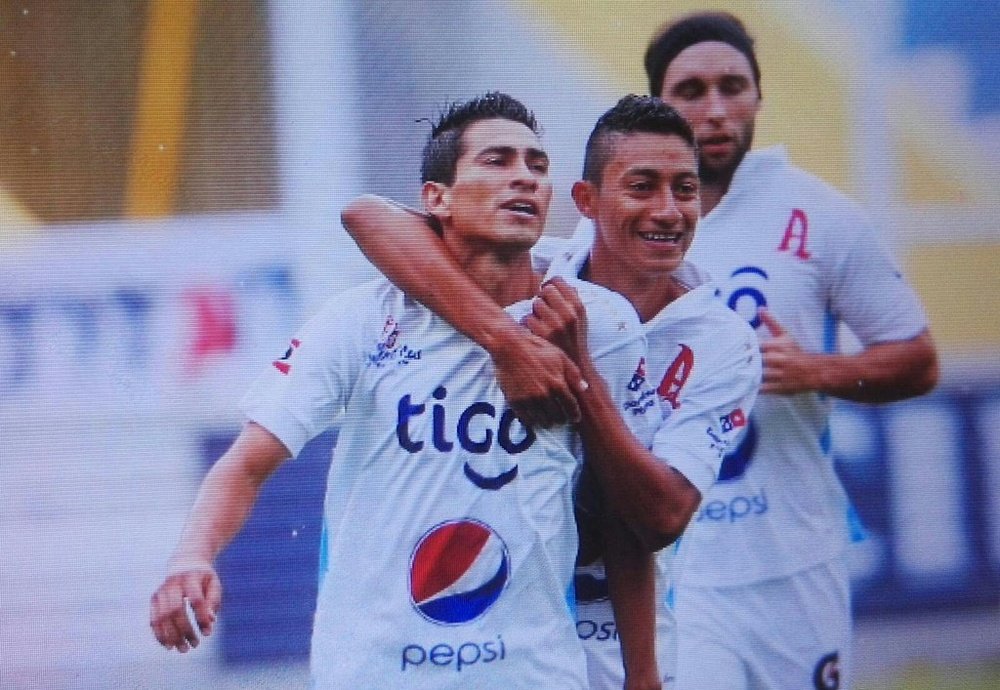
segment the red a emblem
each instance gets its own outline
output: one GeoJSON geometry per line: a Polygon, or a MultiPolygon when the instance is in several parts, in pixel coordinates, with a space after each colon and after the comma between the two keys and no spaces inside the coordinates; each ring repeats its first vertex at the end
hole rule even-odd
{"type": "Polygon", "coordinates": [[[777,250],[784,252],[790,251],[793,242],[797,243],[797,247],[794,252],[795,256],[800,259],[807,260],[812,256],[806,247],[808,239],[808,219],[804,211],[800,209],[793,209],[781,243],[777,250]]]}
{"type": "Polygon", "coordinates": [[[694,355],[692,349],[683,344],[679,344],[681,350],[665,373],[664,377],[657,390],[661,399],[669,402],[672,408],[676,409],[680,406],[679,397],[681,390],[690,374],[694,364],[694,355]]]}

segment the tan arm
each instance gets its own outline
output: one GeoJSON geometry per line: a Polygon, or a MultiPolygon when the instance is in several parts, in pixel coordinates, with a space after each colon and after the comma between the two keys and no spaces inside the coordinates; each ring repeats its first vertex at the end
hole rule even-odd
{"type": "Polygon", "coordinates": [[[213,564],[216,557],[239,531],[247,520],[262,485],[290,454],[279,440],[262,427],[249,422],[244,428],[231,447],[213,466],[203,481],[177,547],[171,559],[167,576],[151,598],[150,623],[157,640],[168,649],[174,648],[183,653],[198,645],[198,636],[187,617],[185,599],[191,603],[201,635],[210,634],[221,604],[221,585],[213,564]]]}
{"type": "Polygon", "coordinates": [[[860,353],[848,355],[811,353],[803,350],[768,310],[761,310],[760,316],[770,335],[761,344],[764,371],[761,393],[789,395],[812,391],[816,391],[840,398],[865,403],[886,403],[925,394],[935,387],[939,375],[936,350],[929,332],[925,332],[910,340],[882,343],[870,346],[860,353]]]}
{"type": "Polygon", "coordinates": [[[625,525],[617,521],[605,520],[604,560],[609,590],[609,597],[613,608],[625,672],[625,690],[654,690],[662,687],[656,656],[656,577],[654,557],[625,525]]]}
{"type": "Polygon", "coordinates": [[[491,356],[496,367],[498,381],[512,409],[527,423],[545,426],[577,420],[580,416],[574,393],[583,381],[578,370],[560,349],[531,334],[517,323],[461,269],[434,230],[433,221],[429,216],[377,196],[365,195],[354,200],[341,212],[344,226],[366,256],[392,282],[484,348],[491,356]]]}

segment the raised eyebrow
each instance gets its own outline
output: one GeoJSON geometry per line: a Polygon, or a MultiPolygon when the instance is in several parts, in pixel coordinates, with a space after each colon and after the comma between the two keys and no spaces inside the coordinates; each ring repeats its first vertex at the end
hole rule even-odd
{"type": "Polygon", "coordinates": [[[641,177],[655,179],[660,179],[660,172],[654,168],[643,168],[632,168],[627,170],[625,174],[626,177],[641,177]]]}
{"type": "MultiPolygon", "coordinates": [[[[476,156],[481,157],[495,154],[508,158],[516,155],[518,151],[517,147],[501,145],[497,145],[484,148],[476,156]]],[[[543,160],[547,163],[550,161],[546,151],[532,147],[528,147],[525,151],[526,158],[533,160],[543,160]]]]}
{"type": "Polygon", "coordinates": [[[544,150],[536,148],[529,147],[526,152],[527,159],[534,161],[544,161],[547,165],[549,162],[549,156],[544,150]]]}
{"type": "Polygon", "coordinates": [[[670,90],[671,93],[677,93],[683,89],[694,88],[705,89],[705,82],[701,77],[695,76],[689,76],[675,83],[670,90]]]}
{"type": "Polygon", "coordinates": [[[513,156],[516,152],[515,147],[498,145],[496,146],[490,146],[483,149],[477,154],[477,157],[481,157],[496,154],[506,157],[513,156]]]}
{"type": "Polygon", "coordinates": [[[739,83],[742,85],[746,85],[750,83],[750,81],[745,74],[725,74],[720,80],[720,82],[725,83],[739,83]]]}

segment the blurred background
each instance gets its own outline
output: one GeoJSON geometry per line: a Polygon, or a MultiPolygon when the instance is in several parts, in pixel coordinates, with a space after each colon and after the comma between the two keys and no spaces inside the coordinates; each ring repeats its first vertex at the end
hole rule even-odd
{"type": "Polygon", "coordinates": [[[327,296],[373,274],[339,226],[339,209],[354,194],[373,191],[416,204],[420,146],[440,105],[494,89],[508,91],[534,108],[545,128],[557,198],[546,232],[567,235],[577,219],[568,191],[582,167],[583,145],[596,117],[626,92],[646,92],[640,57],[656,28],[680,12],[722,7],[740,15],[758,40],[764,98],[756,144],[786,143],[792,159],[858,199],[875,218],[925,302],[943,358],[943,382],[930,397],[886,407],[839,406],[833,424],[835,454],[868,536],[854,548],[858,688],[1000,688],[1000,41],[1000,5],[990,0],[758,0],[747,2],[660,0],[243,0],[0,0],[0,650],[0,688],[304,687],[323,485],[332,437],[320,437],[268,484],[249,526],[219,561],[226,593],[221,626],[196,652],[181,657],[160,649],[148,630],[148,598],[160,579],[200,480],[239,429],[238,400],[254,375],[284,351],[288,337],[327,296]]]}

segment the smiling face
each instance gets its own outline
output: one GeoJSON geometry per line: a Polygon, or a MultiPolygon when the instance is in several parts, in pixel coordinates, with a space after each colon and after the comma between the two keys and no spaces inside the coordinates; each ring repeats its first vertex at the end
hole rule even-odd
{"type": "Polygon", "coordinates": [[[664,75],[662,93],[663,100],[673,106],[690,122],[700,148],[700,172],[704,181],[722,180],[728,182],[751,145],[756,117],[760,107],[760,94],[755,84],[752,68],[746,56],[728,43],[717,41],[705,41],[686,48],[671,61],[664,75]]]}
{"type": "Polygon", "coordinates": [[[424,200],[427,210],[439,218],[445,231],[446,241],[460,241],[470,245],[504,246],[514,249],[531,248],[542,234],[552,194],[552,186],[548,175],[549,161],[536,134],[524,125],[510,120],[495,118],[475,122],[467,127],[462,135],[462,152],[456,164],[454,182],[450,186],[433,182],[424,183],[424,200]]]}
{"type": "Polygon", "coordinates": [[[592,256],[595,267],[599,262],[604,273],[662,279],[679,266],[693,239],[700,209],[699,184],[695,154],[691,146],[678,135],[637,132],[629,134],[615,134],[610,155],[600,174],[600,183],[581,181],[574,186],[574,198],[581,213],[595,222],[596,234],[592,256]]]}

